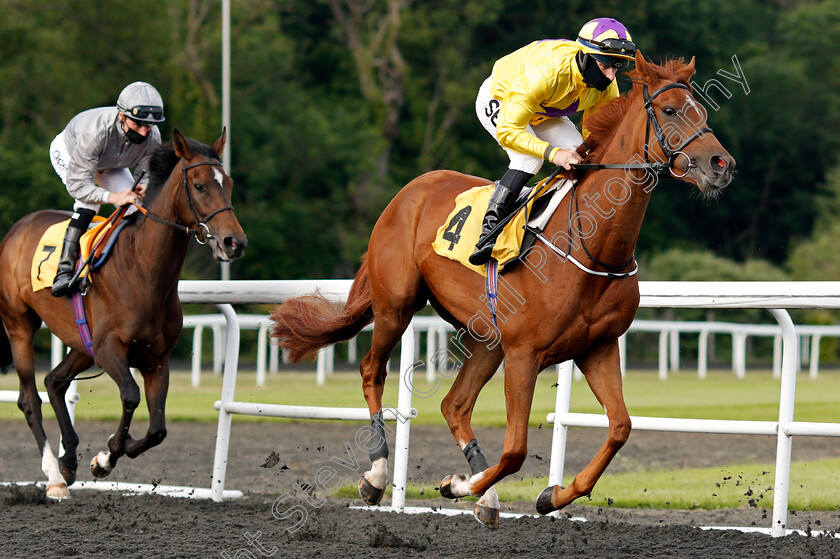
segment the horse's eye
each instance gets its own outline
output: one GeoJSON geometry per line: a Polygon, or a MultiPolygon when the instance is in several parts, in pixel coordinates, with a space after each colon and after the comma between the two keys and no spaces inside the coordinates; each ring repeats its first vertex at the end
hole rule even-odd
{"type": "Polygon", "coordinates": [[[199,191],[201,192],[204,191],[205,187],[204,187],[203,183],[199,182],[195,182],[197,183],[194,183],[194,188],[199,191]]]}
{"type": "Polygon", "coordinates": [[[672,116],[676,115],[676,111],[673,107],[667,106],[663,109],[663,113],[668,116],[672,116]]]}

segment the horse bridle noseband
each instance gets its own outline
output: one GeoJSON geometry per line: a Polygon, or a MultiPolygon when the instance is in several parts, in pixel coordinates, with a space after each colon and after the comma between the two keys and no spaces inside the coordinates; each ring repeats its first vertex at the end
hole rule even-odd
{"type": "Polygon", "coordinates": [[[144,215],[155,221],[184,232],[188,235],[193,234],[196,241],[200,244],[206,244],[207,240],[213,238],[206,223],[220,212],[229,211],[234,211],[233,205],[225,205],[213,211],[203,218],[196,207],[190,192],[189,183],[187,176],[187,170],[199,166],[207,165],[223,167],[223,163],[216,161],[204,161],[188,165],[184,164],[182,167],[182,182],[190,209],[197,223],[194,228],[171,222],[158,217],[150,213],[139,205],[137,207],[144,215]],[[203,235],[198,234],[203,228],[203,235]]]}
{"type": "Polygon", "coordinates": [[[644,146],[645,158],[645,163],[639,164],[572,164],[573,169],[586,170],[615,169],[636,170],[647,170],[652,171],[659,176],[670,174],[676,178],[681,178],[687,175],[690,169],[697,166],[683,151],[691,142],[707,133],[713,133],[712,129],[707,126],[699,129],[676,148],[671,148],[657,117],[652,101],[658,96],[668,90],[677,88],[691,91],[687,85],[675,82],[665,85],[650,95],[647,83],[643,87],[643,92],[644,107],[647,114],[647,121],[644,146]],[[650,132],[653,128],[654,135],[667,160],[658,162],[650,162],[650,132]],[[681,155],[688,159],[688,163],[685,173],[679,175],[673,172],[675,160],[681,155]]]}
{"type": "MultiPolygon", "coordinates": [[[[223,167],[223,163],[216,161],[205,161],[182,166],[183,184],[189,206],[196,221],[194,233],[196,241],[200,244],[206,244],[207,239],[212,239],[207,223],[215,216],[220,213],[229,210],[234,212],[234,208],[230,205],[223,206],[211,212],[203,218],[196,207],[190,192],[187,176],[187,170],[196,167],[204,165],[209,165],[223,167]],[[202,240],[199,235],[199,228],[203,228],[204,232],[204,239],[202,240]]],[[[220,185],[224,194],[224,186],[220,184],[220,185]]]]}
{"type": "MultiPolygon", "coordinates": [[[[692,142],[706,133],[713,133],[712,129],[707,126],[699,129],[676,148],[671,148],[657,117],[652,101],[658,96],[668,90],[678,88],[691,92],[687,85],[675,82],[665,85],[650,95],[647,83],[643,88],[644,107],[647,114],[647,121],[644,146],[645,158],[645,163],[639,164],[573,164],[574,169],[588,170],[611,169],[640,170],[652,171],[658,176],[670,174],[676,178],[681,178],[687,175],[691,169],[697,166],[683,150],[692,142]],[[667,160],[658,162],[650,162],[650,134],[651,128],[667,160]],[[684,173],[679,175],[673,172],[674,162],[681,155],[688,159],[688,164],[684,173]]],[[[601,262],[592,255],[586,246],[584,239],[580,237],[581,245],[587,255],[592,262],[611,271],[604,275],[616,278],[626,277],[635,274],[638,267],[629,272],[619,272],[633,263],[636,255],[632,254],[626,263],[619,265],[614,265],[601,262]]],[[[571,199],[569,205],[569,231],[572,231],[572,201],[577,209],[576,184],[571,189],[571,199]]],[[[571,254],[571,235],[569,235],[569,247],[568,254],[571,254]]],[[[580,215],[578,211],[578,231],[580,231],[580,215]]],[[[555,176],[563,169],[558,167],[555,176]]]]}

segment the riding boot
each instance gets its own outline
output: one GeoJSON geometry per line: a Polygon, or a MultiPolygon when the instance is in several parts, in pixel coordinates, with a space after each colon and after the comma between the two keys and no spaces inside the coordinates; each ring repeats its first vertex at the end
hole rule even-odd
{"type": "Polygon", "coordinates": [[[78,209],[73,215],[66,231],[61,255],[56,274],[51,290],[51,294],[56,297],[61,297],[67,295],[75,289],[75,285],[71,285],[80,251],[79,241],[81,237],[87,230],[88,226],[96,212],[88,209],[78,209]]]}
{"type": "Polygon", "coordinates": [[[514,206],[518,193],[533,175],[522,171],[508,169],[499,181],[495,190],[492,195],[483,220],[482,231],[473,254],[469,258],[470,263],[477,266],[482,265],[490,260],[497,236],[501,233],[501,229],[495,230],[500,221],[508,215],[514,206]]]}

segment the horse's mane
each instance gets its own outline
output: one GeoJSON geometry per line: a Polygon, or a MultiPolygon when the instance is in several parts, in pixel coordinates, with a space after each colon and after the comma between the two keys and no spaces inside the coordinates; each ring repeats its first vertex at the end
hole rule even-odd
{"type": "MultiPolygon", "coordinates": [[[[144,200],[144,204],[147,208],[152,201],[160,191],[162,186],[169,178],[173,170],[181,158],[175,153],[174,142],[170,141],[158,147],[153,153],[149,165],[149,170],[150,180],[144,200]]],[[[186,138],[187,143],[192,150],[208,158],[220,160],[220,156],[210,147],[195,140],[186,138]]]]}
{"type": "MultiPolygon", "coordinates": [[[[645,82],[645,76],[637,68],[628,73],[628,78],[633,84],[632,89],[607,103],[596,112],[585,119],[583,125],[590,133],[587,142],[590,147],[590,155],[595,154],[596,150],[603,149],[610,141],[634,99],[641,94],[642,86],[645,82]]],[[[662,67],[648,62],[647,67],[649,77],[682,83],[691,88],[690,84],[676,73],[686,66],[683,58],[667,60],[662,67]]]]}

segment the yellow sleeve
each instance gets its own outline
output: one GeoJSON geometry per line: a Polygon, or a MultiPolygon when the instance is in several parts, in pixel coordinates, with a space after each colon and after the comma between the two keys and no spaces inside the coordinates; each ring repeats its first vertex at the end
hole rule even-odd
{"type": "Polygon", "coordinates": [[[496,131],[498,141],[502,146],[511,150],[544,159],[550,144],[537,138],[525,129],[528,125],[534,114],[542,109],[541,102],[551,96],[550,91],[551,85],[536,67],[531,67],[514,80],[501,104],[496,131]]]}

